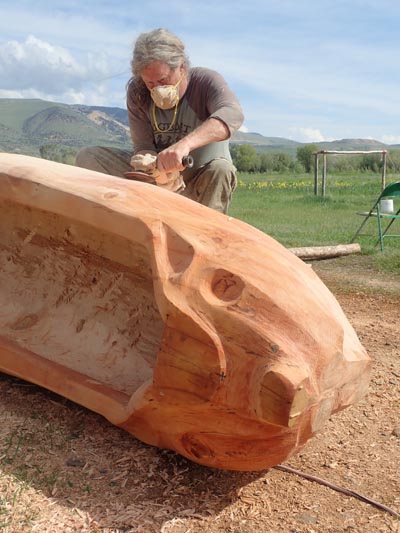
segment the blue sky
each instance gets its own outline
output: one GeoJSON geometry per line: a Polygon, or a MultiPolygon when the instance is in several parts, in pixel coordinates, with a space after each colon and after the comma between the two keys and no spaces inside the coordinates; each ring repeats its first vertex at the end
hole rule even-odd
{"type": "Polygon", "coordinates": [[[245,113],[244,130],[306,142],[350,138],[371,138],[391,144],[400,143],[400,2],[396,0],[254,0],[250,1],[224,0],[142,0],[54,0],[50,1],[22,0],[0,0],[0,98],[40,98],[58,102],[125,107],[125,85],[129,77],[130,61],[134,41],[140,33],[159,27],[165,27],[177,34],[185,43],[192,66],[204,66],[217,70],[224,76],[239,98],[245,113]]]}

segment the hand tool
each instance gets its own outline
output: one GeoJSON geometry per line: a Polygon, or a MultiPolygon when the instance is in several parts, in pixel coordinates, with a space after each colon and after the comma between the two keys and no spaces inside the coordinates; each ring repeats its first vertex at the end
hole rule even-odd
{"type": "MultiPolygon", "coordinates": [[[[151,172],[148,173],[144,171],[140,170],[135,171],[129,171],[124,173],[124,177],[126,178],[153,184],[156,184],[156,180],[154,176],[153,176],[151,172]]],[[[186,168],[192,168],[194,164],[194,161],[192,156],[189,155],[182,158],[182,165],[186,168]]]]}

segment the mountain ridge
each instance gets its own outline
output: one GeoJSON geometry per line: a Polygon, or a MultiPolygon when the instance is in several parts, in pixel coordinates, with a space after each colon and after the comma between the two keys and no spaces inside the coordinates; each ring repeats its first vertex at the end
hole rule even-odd
{"type": "MultiPolygon", "coordinates": [[[[127,110],[118,107],[94,106],[79,104],[67,104],[35,99],[14,99],[0,98],[0,151],[12,152],[38,156],[42,145],[54,143],[77,150],[84,146],[96,145],[111,146],[124,149],[131,149],[132,145],[129,132],[129,124],[127,110]]],[[[340,139],[332,141],[305,143],[281,137],[263,135],[256,132],[237,131],[231,139],[231,144],[250,144],[260,151],[286,152],[295,155],[297,148],[309,144],[315,144],[319,149],[336,150],[380,150],[400,147],[400,145],[388,145],[373,139],[340,139]]]]}

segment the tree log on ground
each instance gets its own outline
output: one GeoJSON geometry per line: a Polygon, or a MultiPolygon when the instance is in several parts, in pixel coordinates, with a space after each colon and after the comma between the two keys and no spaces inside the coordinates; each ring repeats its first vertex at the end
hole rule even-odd
{"type": "Polygon", "coordinates": [[[300,450],[334,413],[365,396],[369,380],[370,360],[333,294],[304,262],[266,234],[244,223],[150,184],[130,181],[66,165],[20,155],[0,154],[0,370],[50,389],[98,413],[149,444],[171,449],[196,462],[216,468],[257,471],[278,464],[300,450]]]}
{"type": "Polygon", "coordinates": [[[361,252],[361,246],[357,243],[353,243],[351,244],[344,244],[324,246],[301,247],[293,248],[288,248],[293,254],[300,258],[304,260],[312,260],[332,258],[337,257],[344,256],[352,254],[361,252]]]}

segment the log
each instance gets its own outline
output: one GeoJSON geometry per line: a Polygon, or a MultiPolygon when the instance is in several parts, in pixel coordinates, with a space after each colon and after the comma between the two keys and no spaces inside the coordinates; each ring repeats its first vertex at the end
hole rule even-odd
{"type": "Polygon", "coordinates": [[[313,153],[316,154],[336,154],[334,155],[350,154],[350,155],[354,154],[358,155],[359,154],[387,154],[388,150],[382,149],[384,150],[320,150],[316,152],[313,153]]]}
{"type": "Polygon", "coordinates": [[[335,412],[356,402],[367,393],[371,361],[334,296],[310,267],[276,241],[251,226],[155,186],[26,156],[0,153],[0,371],[40,385],[98,413],[148,444],[174,450],[200,465],[233,470],[262,470],[278,464],[300,450],[335,412]]]}
{"type": "Polygon", "coordinates": [[[293,254],[300,258],[304,260],[314,260],[331,258],[348,255],[361,252],[361,246],[357,243],[353,243],[351,244],[344,244],[325,246],[302,247],[292,248],[288,248],[293,254]]]}

